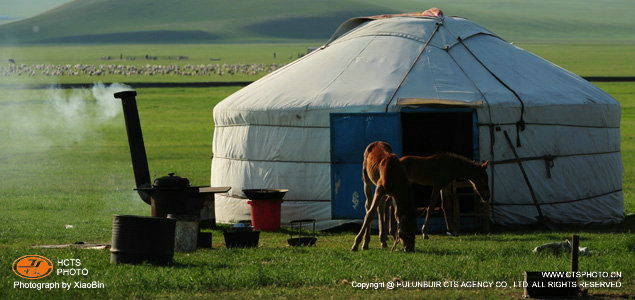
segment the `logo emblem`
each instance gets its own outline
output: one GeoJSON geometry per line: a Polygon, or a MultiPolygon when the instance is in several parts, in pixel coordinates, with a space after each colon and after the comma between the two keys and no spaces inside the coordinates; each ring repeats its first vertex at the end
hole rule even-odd
{"type": "Polygon", "coordinates": [[[53,264],[48,258],[38,255],[27,255],[19,258],[15,260],[12,266],[13,272],[17,275],[23,278],[28,279],[40,279],[45,277],[51,274],[53,270],[53,264]]]}
{"type": "Polygon", "coordinates": [[[352,200],[353,206],[352,206],[355,211],[359,203],[359,193],[358,195],[357,191],[354,191],[353,195],[352,193],[352,200]]]}

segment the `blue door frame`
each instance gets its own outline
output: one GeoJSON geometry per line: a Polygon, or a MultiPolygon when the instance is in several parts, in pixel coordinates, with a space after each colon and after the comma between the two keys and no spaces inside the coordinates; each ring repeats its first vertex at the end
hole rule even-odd
{"type": "Polygon", "coordinates": [[[365,199],[362,176],[363,154],[368,144],[375,141],[384,141],[390,144],[397,155],[401,155],[402,151],[401,130],[401,115],[397,112],[389,113],[330,113],[331,143],[331,210],[333,219],[362,219],[365,215],[365,199]]]}

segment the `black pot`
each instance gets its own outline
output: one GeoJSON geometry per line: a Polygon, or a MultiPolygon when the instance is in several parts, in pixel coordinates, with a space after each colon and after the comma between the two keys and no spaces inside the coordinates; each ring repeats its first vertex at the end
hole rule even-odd
{"type": "Polygon", "coordinates": [[[167,176],[156,178],[151,188],[138,188],[136,189],[150,194],[151,213],[153,217],[158,217],[165,218],[169,214],[196,215],[200,214],[200,210],[202,205],[199,194],[199,187],[191,187],[188,179],[174,175],[174,173],[171,173],[167,176]]]}

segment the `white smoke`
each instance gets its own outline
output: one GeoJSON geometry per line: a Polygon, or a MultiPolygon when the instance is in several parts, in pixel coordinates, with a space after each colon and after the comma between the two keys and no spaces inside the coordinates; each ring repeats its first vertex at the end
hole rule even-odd
{"type": "Polygon", "coordinates": [[[100,112],[99,116],[108,120],[114,118],[122,112],[121,101],[115,99],[113,95],[117,92],[129,90],[132,90],[132,88],[126,85],[117,83],[112,83],[111,85],[107,86],[100,82],[97,82],[92,88],[92,96],[96,99],[97,105],[101,113],[100,112]]]}
{"type": "Polygon", "coordinates": [[[6,145],[12,149],[7,152],[20,151],[25,148],[42,151],[53,146],[62,146],[83,141],[88,134],[95,135],[95,130],[111,121],[121,113],[121,101],[116,100],[112,94],[120,91],[133,89],[127,86],[120,84],[105,85],[97,82],[91,89],[80,89],[66,90],[54,88],[43,90],[16,90],[8,91],[8,95],[0,96],[10,100],[0,102],[3,107],[0,111],[1,126],[0,137],[6,145]]]}
{"type": "Polygon", "coordinates": [[[117,116],[122,111],[120,102],[113,97],[114,93],[133,89],[123,84],[115,83],[107,86],[100,82],[94,84],[90,91],[86,89],[74,89],[68,94],[59,89],[49,89],[46,93],[46,97],[54,106],[56,111],[64,117],[66,122],[74,123],[75,122],[84,122],[88,119],[96,118],[102,121],[107,121],[117,116]]]}

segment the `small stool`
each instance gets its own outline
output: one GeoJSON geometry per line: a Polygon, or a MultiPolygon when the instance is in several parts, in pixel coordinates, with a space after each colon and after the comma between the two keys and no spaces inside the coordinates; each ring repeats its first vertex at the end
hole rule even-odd
{"type": "Polygon", "coordinates": [[[168,219],[176,219],[175,234],[174,247],[174,251],[179,252],[193,252],[197,249],[197,245],[199,230],[199,216],[194,215],[168,214],[168,219]]]}

